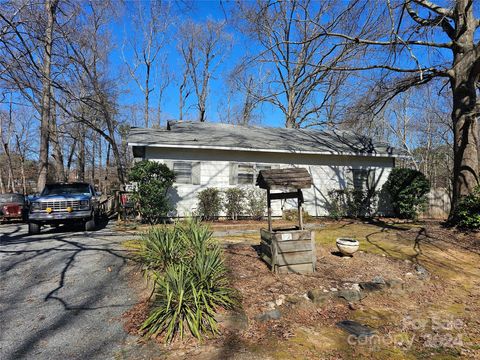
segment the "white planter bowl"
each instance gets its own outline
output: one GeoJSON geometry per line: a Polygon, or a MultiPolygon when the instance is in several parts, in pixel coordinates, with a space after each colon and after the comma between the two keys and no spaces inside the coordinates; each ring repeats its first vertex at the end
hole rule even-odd
{"type": "Polygon", "coordinates": [[[358,240],[347,238],[337,238],[336,243],[337,247],[342,254],[345,255],[352,256],[359,248],[359,244],[358,240]]]}

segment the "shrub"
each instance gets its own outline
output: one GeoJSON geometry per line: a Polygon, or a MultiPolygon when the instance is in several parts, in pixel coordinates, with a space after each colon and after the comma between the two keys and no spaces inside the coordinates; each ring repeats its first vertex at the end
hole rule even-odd
{"type": "Polygon", "coordinates": [[[225,202],[224,206],[228,217],[233,220],[237,220],[239,215],[241,215],[244,211],[244,202],[246,193],[244,189],[238,188],[230,188],[225,191],[225,202]]]}
{"type": "Polygon", "coordinates": [[[267,206],[267,202],[266,191],[261,189],[256,188],[252,188],[247,191],[246,196],[246,211],[247,215],[256,220],[262,220],[265,214],[267,206]]]}
{"type": "Polygon", "coordinates": [[[133,199],[138,206],[139,212],[143,221],[152,224],[158,223],[164,219],[172,208],[167,197],[167,191],[172,186],[174,179],[174,174],[166,165],[147,160],[136,163],[129,173],[129,180],[137,183],[137,187],[133,195],[133,199]]]}
{"type": "MultiPolygon", "coordinates": [[[[289,209],[283,211],[283,218],[288,221],[298,222],[298,210],[296,209],[289,209]]],[[[309,222],[312,218],[312,217],[306,210],[302,208],[302,217],[304,222],[309,222]]]]}
{"type": "Polygon", "coordinates": [[[375,212],[377,201],[377,193],[373,190],[367,190],[343,189],[341,190],[330,190],[328,193],[329,200],[327,208],[329,215],[333,218],[338,219],[342,217],[351,217],[356,218],[373,216],[375,212]]]}
{"type": "Polygon", "coordinates": [[[427,200],[426,196],[430,189],[430,184],[426,177],[420,172],[416,170],[403,168],[393,168],[387,180],[384,185],[385,190],[390,194],[393,210],[398,218],[416,219],[420,211],[424,209],[427,200]]]}
{"type": "Polygon", "coordinates": [[[207,188],[199,192],[197,196],[198,200],[198,215],[204,220],[210,221],[218,219],[220,213],[222,209],[222,196],[220,190],[216,188],[207,188]]]}
{"type": "Polygon", "coordinates": [[[455,210],[451,223],[458,226],[460,228],[475,230],[476,229],[480,229],[480,185],[478,185],[471,194],[468,195],[461,198],[455,210]]]}
{"type": "Polygon", "coordinates": [[[153,248],[149,247],[148,256],[139,256],[149,269],[153,269],[151,276],[154,280],[154,299],[149,317],[145,320],[141,327],[146,336],[156,336],[163,333],[166,342],[173,340],[177,334],[182,338],[187,331],[200,340],[205,333],[218,334],[218,329],[215,317],[216,312],[219,307],[228,309],[234,307],[237,302],[235,293],[228,283],[227,271],[222,258],[222,251],[220,247],[212,238],[212,233],[209,227],[195,220],[190,220],[183,223],[176,224],[172,230],[164,227],[146,234],[144,240],[152,242],[163,241],[170,244],[171,235],[175,234],[178,245],[180,249],[175,255],[181,255],[172,262],[173,257],[164,254],[172,254],[170,245],[163,245],[153,248]],[[167,263],[164,267],[154,265],[160,263],[163,259],[167,259],[167,263]],[[157,258],[154,249],[159,249],[157,258]],[[145,240],[153,236],[155,240],[145,240]]]}

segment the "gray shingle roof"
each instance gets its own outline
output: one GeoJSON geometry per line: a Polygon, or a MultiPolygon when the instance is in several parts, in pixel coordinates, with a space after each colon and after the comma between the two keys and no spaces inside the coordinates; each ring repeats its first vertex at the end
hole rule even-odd
{"type": "Polygon", "coordinates": [[[186,122],[169,122],[168,127],[159,129],[131,128],[127,141],[130,146],[144,146],[182,148],[196,148],[226,150],[301,153],[347,155],[380,156],[403,156],[403,152],[384,143],[374,142],[370,139],[347,131],[325,131],[247,126],[240,126],[216,123],[186,122]]]}

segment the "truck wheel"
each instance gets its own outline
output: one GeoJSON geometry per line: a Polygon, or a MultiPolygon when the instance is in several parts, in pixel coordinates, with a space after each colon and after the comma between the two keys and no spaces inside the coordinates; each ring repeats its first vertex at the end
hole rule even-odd
{"type": "Polygon", "coordinates": [[[94,215],[91,219],[85,222],[85,231],[91,231],[95,230],[96,226],[96,223],[94,215]]]}
{"type": "Polygon", "coordinates": [[[36,223],[28,223],[28,233],[31,234],[39,234],[40,232],[40,225],[36,223]]]}

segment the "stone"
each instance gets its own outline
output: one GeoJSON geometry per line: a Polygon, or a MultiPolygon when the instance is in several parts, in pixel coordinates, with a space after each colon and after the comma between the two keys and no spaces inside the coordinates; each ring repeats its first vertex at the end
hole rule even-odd
{"type": "Polygon", "coordinates": [[[370,282],[363,282],[359,284],[361,289],[367,291],[379,291],[385,288],[386,285],[385,284],[370,282]]]}
{"type": "Polygon", "coordinates": [[[363,325],[355,321],[348,320],[339,321],[336,325],[343,330],[359,338],[371,336],[375,334],[375,330],[369,326],[363,325]]]}
{"type": "Polygon", "coordinates": [[[307,294],[309,299],[316,305],[322,305],[332,296],[328,293],[324,293],[324,290],[319,289],[315,289],[313,290],[309,290],[307,294]]]}
{"type": "Polygon", "coordinates": [[[420,279],[424,279],[428,278],[430,274],[429,274],[428,270],[423,267],[423,266],[416,264],[415,266],[415,270],[417,274],[420,279]]]}
{"type": "Polygon", "coordinates": [[[222,327],[230,331],[235,332],[240,332],[244,331],[248,329],[248,318],[245,312],[233,312],[235,313],[220,314],[216,314],[215,318],[218,324],[222,327]]]}
{"type": "Polygon", "coordinates": [[[301,296],[291,295],[287,295],[285,299],[285,301],[291,304],[295,304],[299,302],[304,300],[304,296],[303,295],[301,296]]]}
{"type": "Polygon", "coordinates": [[[338,289],[333,287],[329,289],[331,290],[330,291],[334,292],[338,291],[338,289]]]}
{"type": "Polygon", "coordinates": [[[275,309],[275,303],[273,302],[268,302],[267,305],[268,309],[271,310],[275,309]]]}
{"type": "Polygon", "coordinates": [[[353,290],[360,291],[361,289],[359,284],[357,283],[356,283],[352,285],[351,288],[353,290]]]}
{"type": "Polygon", "coordinates": [[[404,282],[402,280],[396,279],[390,279],[386,281],[386,286],[391,289],[398,290],[403,290],[404,286],[404,282]]]}
{"type": "Polygon", "coordinates": [[[371,282],[373,283],[380,284],[384,284],[386,283],[383,277],[381,276],[375,276],[372,280],[371,282]]]}
{"type": "Polygon", "coordinates": [[[281,312],[277,309],[273,309],[275,310],[271,310],[258,315],[256,317],[257,320],[263,322],[271,320],[277,320],[281,318],[281,312]]]}
{"type": "Polygon", "coordinates": [[[336,293],[337,298],[342,298],[348,302],[353,303],[361,301],[366,295],[360,291],[354,290],[341,290],[336,293]]]}
{"type": "Polygon", "coordinates": [[[276,299],[275,302],[276,306],[280,306],[283,305],[284,300],[280,298],[276,299]]]}

